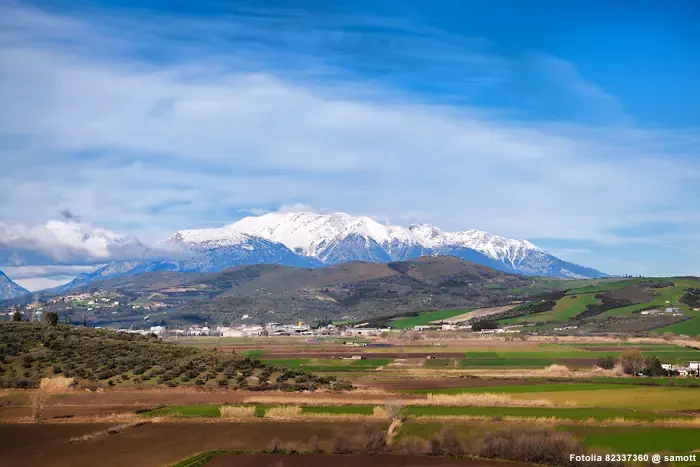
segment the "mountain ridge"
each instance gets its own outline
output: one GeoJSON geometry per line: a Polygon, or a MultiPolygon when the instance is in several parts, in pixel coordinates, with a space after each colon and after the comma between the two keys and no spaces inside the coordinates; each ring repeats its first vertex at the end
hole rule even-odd
{"type": "Polygon", "coordinates": [[[0,300],[10,299],[21,296],[27,294],[31,294],[28,290],[20,286],[10,279],[4,272],[0,270],[0,300]]]}
{"type": "Polygon", "coordinates": [[[302,212],[289,212],[251,216],[217,229],[192,229],[179,231],[168,239],[167,243],[185,245],[190,248],[210,242],[216,248],[231,247],[250,237],[257,237],[281,244],[298,255],[315,258],[325,264],[333,264],[356,260],[383,262],[413,259],[418,257],[450,254],[508,272],[555,277],[586,278],[606,277],[607,275],[597,270],[562,260],[548,253],[526,240],[510,239],[474,229],[458,232],[445,232],[434,226],[426,224],[413,224],[407,228],[398,226],[382,224],[367,216],[352,216],[344,213],[322,214],[302,212]]]}
{"type": "Polygon", "coordinates": [[[111,277],[135,275],[150,271],[213,272],[240,265],[255,264],[279,264],[285,266],[316,268],[352,261],[384,263],[414,259],[425,256],[450,255],[510,273],[559,278],[598,278],[608,276],[597,270],[562,260],[526,240],[510,239],[474,229],[457,232],[446,232],[429,224],[413,224],[407,227],[383,224],[368,216],[355,216],[344,213],[320,214],[305,212],[279,212],[244,218],[220,228],[179,230],[165,240],[149,247],[135,239],[101,229],[94,229],[87,223],[50,221],[44,229],[31,234],[44,240],[35,251],[40,256],[33,255],[32,243],[22,240],[21,230],[5,225],[0,230],[0,265],[9,262],[15,265],[37,264],[41,258],[52,258],[58,264],[76,261],[76,252],[85,251],[98,269],[78,276],[70,282],[53,290],[62,291],[111,277]],[[49,256],[51,242],[58,242],[60,248],[49,256]]]}

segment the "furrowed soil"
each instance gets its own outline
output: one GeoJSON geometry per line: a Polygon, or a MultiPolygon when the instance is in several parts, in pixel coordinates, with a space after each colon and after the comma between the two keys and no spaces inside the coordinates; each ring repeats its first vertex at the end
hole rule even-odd
{"type": "MultiPolygon", "coordinates": [[[[328,442],[338,433],[354,433],[359,431],[362,423],[322,423],[288,422],[266,423],[181,423],[151,423],[125,429],[118,433],[101,436],[91,440],[71,444],[71,439],[106,430],[116,425],[100,423],[0,424],[0,465],[9,465],[67,467],[93,466],[110,467],[132,466],[137,467],[168,465],[203,451],[222,450],[254,451],[267,449],[273,439],[299,447],[305,447],[311,437],[316,436],[323,442],[328,442]]],[[[232,462],[224,465],[268,465],[264,464],[241,464],[232,462]]]]}
{"type": "Polygon", "coordinates": [[[247,455],[224,454],[215,457],[208,463],[207,467],[324,467],[331,465],[337,467],[369,467],[373,466],[392,467],[447,467],[462,466],[485,467],[513,467],[527,466],[531,464],[518,464],[487,460],[442,458],[423,456],[375,455],[334,455],[324,454],[302,455],[263,454],[247,455]]]}

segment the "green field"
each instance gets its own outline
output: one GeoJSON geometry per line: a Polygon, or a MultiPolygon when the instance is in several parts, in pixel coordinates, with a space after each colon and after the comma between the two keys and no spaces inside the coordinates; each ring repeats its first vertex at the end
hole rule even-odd
{"type": "MultiPolygon", "coordinates": [[[[587,446],[611,452],[632,454],[637,453],[657,453],[668,452],[680,454],[692,452],[700,447],[700,443],[696,428],[615,426],[586,426],[562,425],[555,429],[568,432],[578,438],[582,439],[587,446]]],[[[413,437],[428,439],[435,437],[444,427],[442,423],[424,422],[413,422],[409,421],[402,426],[398,436],[399,439],[413,437]]],[[[506,429],[502,427],[474,423],[466,424],[459,423],[452,425],[454,430],[462,440],[477,439],[486,431],[491,432],[506,429]]]]}
{"type": "Polygon", "coordinates": [[[406,415],[411,416],[460,416],[511,417],[540,418],[555,418],[563,420],[581,420],[594,419],[599,421],[619,418],[623,418],[632,420],[651,421],[670,418],[680,418],[679,414],[625,409],[588,407],[565,408],[517,407],[492,407],[470,406],[408,406],[403,409],[406,415]]]}
{"type": "Polygon", "coordinates": [[[255,359],[261,359],[267,351],[267,349],[252,349],[254,350],[250,350],[243,352],[243,355],[250,358],[255,359]]]}
{"type": "Polygon", "coordinates": [[[607,427],[603,428],[588,426],[569,426],[559,428],[583,439],[586,444],[593,447],[606,448],[618,453],[637,453],[642,452],[659,453],[663,452],[682,453],[688,453],[700,448],[700,438],[698,428],[640,427],[607,427]]]}
{"type": "Polygon", "coordinates": [[[220,417],[220,413],[219,410],[220,404],[192,404],[190,405],[178,405],[170,406],[145,413],[144,416],[151,417],[160,417],[164,416],[177,417],[220,417]]]}
{"type": "Polygon", "coordinates": [[[448,368],[453,366],[454,360],[449,358],[437,358],[435,359],[430,359],[425,361],[424,366],[428,368],[448,368]]]}
{"type": "Polygon", "coordinates": [[[422,325],[428,325],[435,321],[447,319],[472,311],[474,309],[450,309],[448,310],[443,310],[421,313],[417,316],[397,319],[389,322],[388,324],[393,328],[400,329],[411,329],[415,326],[422,325]]]}
{"type": "Polygon", "coordinates": [[[371,405],[345,405],[341,406],[302,406],[302,413],[307,414],[347,414],[368,415],[372,415],[375,406],[371,405]]]}
{"type": "Polygon", "coordinates": [[[287,359],[261,359],[266,364],[295,369],[302,369],[308,371],[349,371],[374,370],[381,366],[389,365],[393,360],[388,358],[373,358],[357,360],[325,359],[293,358],[287,359]]]}
{"type": "Polygon", "coordinates": [[[551,322],[563,322],[573,318],[584,311],[590,305],[600,303],[599,299],[595,298],[595,294],[589,293],[590,294],[568,295],[559,300],[551,311],[542,312],[515,318],[511,318],[499,321],[501,324],[518,324],[526,322],[534,323],[551,322]]]}
{"type": "Polygon", "coordinates": [[[700,335],[700,312],[694,312],[698,315],[691,320],[690,320],[679,323],[662,328],[657,331],[661,332],[671,332],[676,334],[695,335],[695,336],[700,335]]]}

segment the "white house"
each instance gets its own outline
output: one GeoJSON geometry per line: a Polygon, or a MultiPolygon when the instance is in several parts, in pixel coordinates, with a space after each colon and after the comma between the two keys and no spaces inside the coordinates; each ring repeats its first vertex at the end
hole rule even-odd
{"type": "Polygon", "coordinates": [[[666,364],[662,363],[661,366],[664,370],[669,371],[671,371],[673,369],[673,365],[671,364],[666,364]]]}
{"type": "Polygon", "coordinates": [[[689,371],[690,370],[700,371],[700,361],[690,361],[688,367],[689,371]]]}

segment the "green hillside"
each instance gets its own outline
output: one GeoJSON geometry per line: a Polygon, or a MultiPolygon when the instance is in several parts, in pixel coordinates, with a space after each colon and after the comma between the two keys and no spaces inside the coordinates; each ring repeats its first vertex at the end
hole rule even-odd
{"type": "Polygon", "coordinates": [[[596,281],[590,285],[577,281],[575,288],[568,289],[563,297],[558,298],[548,307],[523,307],[522,315],[505,317],[498,322],[504,325],[520,324],[525,325],[535,325],[544,328],[566,325],[577,326],[584,331],[601,332],[669,332],[694,336],[700,334],[700,278],[635,278],[622,280],[596,281]],[[680,314],[666,313],[662,311],[668,308],[679,308],[680,314]]]}

